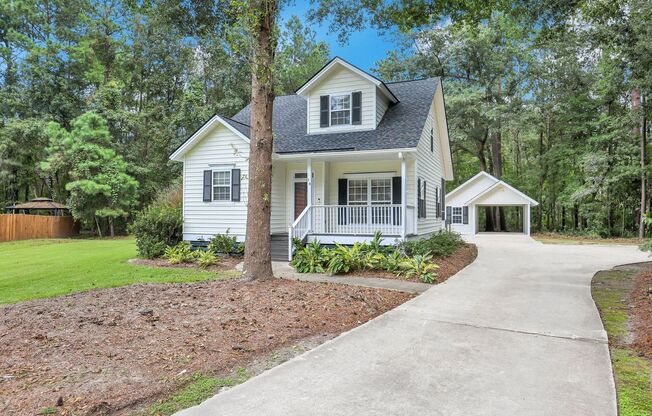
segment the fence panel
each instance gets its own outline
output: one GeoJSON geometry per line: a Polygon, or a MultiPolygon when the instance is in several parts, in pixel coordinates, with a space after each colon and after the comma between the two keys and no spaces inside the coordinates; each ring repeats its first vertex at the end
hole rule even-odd
{"type": "Polygon", "coordinates": [[[79,231],[79,227],[72,217],[66,216],[51,216],[16,214],[0,214],[0,242],[8,241],[43,238],[64,238],[77,235],[79,231]]]}

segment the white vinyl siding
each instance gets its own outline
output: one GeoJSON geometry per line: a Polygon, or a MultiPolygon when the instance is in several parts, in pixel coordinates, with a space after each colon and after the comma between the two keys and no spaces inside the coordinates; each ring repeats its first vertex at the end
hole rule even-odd
{"type": "Polygon", "coordinates": [[[358,130],[367,130],[374,129],[376,125],[375,85],[366,79],[345,68],[341,67],[336,69],[331,73],[325,76],[311,89],[307,98],[308,102],[308,134],[314,134],[332,132],[358,130]],[[358,91],[362,93],[361,108],[361,124],[357,125],[348,124],[328,127],[320,127],[320,97],[326,95],[332,96],[347,95],[358,91]]]}
{"type": "Polygon", "coordinates": [[[387,109],[389,104],[389,100],[382,94],[376,90],[376,127],[380,123],[387,109]]]}
{"type": "Polygon", "coordinates": [[[444,228],[444,223],[441,218],[436,217],[437,210],[435,197],[436,193],[435,188],[441,188],[441,180],[443,173],[443,157],[441,145],[439,138],[439,130],[435,120],[435,104],[433,99],[430,110],[417,147],[417,176],[426,181],[426,217],[417,219],[417,233],[420,235],[425,235],[437,232],[444,228]],[[431,152],[431,128],[433,132],[433,144],[434,148],[431,152]]]}
{"type": "Polygon", "coordinates": [[[286,189],[285,185],[286,177],[286,164],[281,162],[274,162],[272,166],[272,183],[271,206],[271,233],[287,233],[289,224],[286,219],[286,189]]]}
{"type": "Polygon", "coordinates": [[[244,238],[246,227],[246,216],[248,181],[247,177],[248,165],[249,144],[227,128],[221,125],[213,129],[186,154],[184,159],[183,202],[183,232],[185,240],[209,239],[213,234],[223,234],[228,230],[232,235],[236,235],[241,242],[244,238]],[[228,200],[203,202],[203,174],[204,170],[223,171],[229,171],[229,185],[231,169],[241,169],[241,199],[238,203],[230,201],[230,187],[228,200]]]}

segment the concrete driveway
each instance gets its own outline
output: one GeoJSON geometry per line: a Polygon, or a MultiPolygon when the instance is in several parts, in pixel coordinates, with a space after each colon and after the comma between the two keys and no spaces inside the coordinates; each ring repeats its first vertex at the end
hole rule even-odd
{"type": "Polygon", "coordinates": [[[181,413],[185,416],[303,415],[519,415],[573,416],[588,415],[616,416],[617,407],[606,336],[590,292],[590,281],[595,272],[621,264],[648,260],[647,256],[631,246],[544,245],[523,236],[507,235],[484,235],[474,238],[480,249],[477,261],[446,282],[431,289],[409,302],[323,345],[181,413]]]}

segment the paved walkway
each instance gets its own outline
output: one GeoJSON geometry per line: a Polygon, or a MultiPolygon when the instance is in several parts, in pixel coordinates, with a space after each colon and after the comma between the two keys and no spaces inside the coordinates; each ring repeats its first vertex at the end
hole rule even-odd
{"type": "Polygon", "coordinates": [[[286,279],[314,282],[321,282],[334,283],[374,288],[379,288],[392,290],[413,293],[422,293],[431,288],[432,285],[424,283],[407,281],[396,279],[388,279],[365,277],[355,277],[343,275],[341,276],[333,276],[326,274],[297,273],[287,262],[273,262],[273,269],[275,277],[286,279]]]}
{"type": "Polygon", "coordinates": [[[647,255],[627,246],[595,246],[545,245],[522,236],[478,236],[479,255],[476,261],[456,276],[389,312],[294,359],[181,413],[185,416],[306,415],[561,415],[578,416],[585,415],[616,416],[616,401],[606,336],[590,293],[590,282],[594,272],[624,263],[650,260],[647,255]]]}

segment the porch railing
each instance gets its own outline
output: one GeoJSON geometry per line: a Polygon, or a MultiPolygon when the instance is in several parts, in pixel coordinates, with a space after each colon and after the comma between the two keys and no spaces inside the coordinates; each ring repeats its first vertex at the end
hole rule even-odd
{"type": "MultiPolygon", "coordinates": [[[[400,236],[403,230],[402,223],[402,205],[314,205],[305,208],[289,228],[289,246],[290,260],[292,255],[292,239],[303,239],[310,234],[327,235],[353,235],[370,236],[380,231],[384,236],[400,236]]],[[[414,206],[406,206],[406,234],[414,234],[414,206]]]]}

